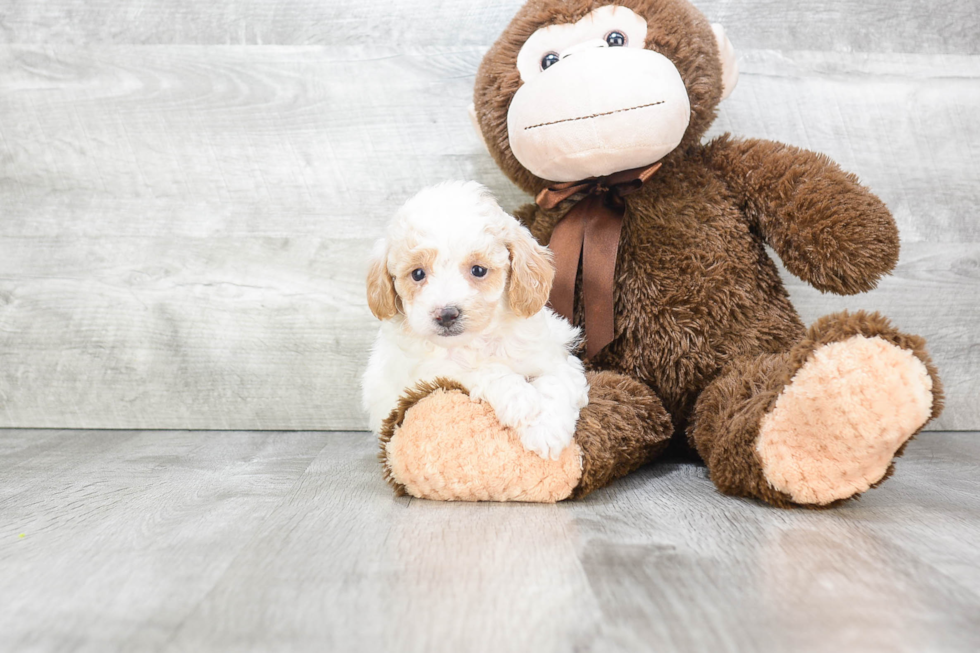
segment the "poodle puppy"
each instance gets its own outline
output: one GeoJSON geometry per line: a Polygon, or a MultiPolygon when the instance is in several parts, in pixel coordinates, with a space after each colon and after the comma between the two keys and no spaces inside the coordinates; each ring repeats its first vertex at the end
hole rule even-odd
{"type": "Polygon", "coordinates": [[[367,280],[368,305],[382,324],[363,379],[363,401],[376,434],[404,391],[417,383],[442,377],[460,382],[474,399],[488,402],[502,424],[516,430],[525,449],[554,460],[572,440],[580,410],[588,404],[588,386],[581,361],[572,353],[579,344],[579,331],[546,307],[554,275],[550,251],[536,243],[528,230],[502,210],[486,188],[474,182],[449,182],[420,191],[397,212],[375,249],[367,280]]]}

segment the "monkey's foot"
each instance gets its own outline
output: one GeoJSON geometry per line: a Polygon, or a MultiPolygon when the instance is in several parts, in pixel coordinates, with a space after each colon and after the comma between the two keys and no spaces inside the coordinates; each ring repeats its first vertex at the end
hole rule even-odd
{"type": "Polygon", "coordinates": [[[430,384],[422,384],[408,392],[382,429],[381,454],[385,477],[398,493],[426,499],[450,501],[516,501],[553,503],[569,497],[580,482],[582,475],[582,455],[579,446],[573,443],[561,452],[558,460],[544,459],[524,448],[516,431],[500,424],[488,403],[472,401],[463,387],[451,381],[438,380],[430,384]]]}
{"type": "Polygon", "coordinates": [[[934,405],[934,382],[922,354],[896,345],[879,336],[853,335],[846,339],[817,346],[783,389],[771,411],[763,417],[755,449],[769,485],[799,504],[824,505],[862,493],[886,478],[892,467],[893,459],[903,446],[932,416],[934,405]]]}

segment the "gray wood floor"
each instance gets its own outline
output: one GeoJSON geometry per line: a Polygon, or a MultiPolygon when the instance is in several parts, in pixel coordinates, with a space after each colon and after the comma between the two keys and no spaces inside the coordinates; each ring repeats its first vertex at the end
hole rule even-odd
{"type": "Polygon", "coordinates": [[[655,465],[580,502],[555,506],[435,503],[394,497],[380,479],[373,440],[363,433],[0,431],[0,651],[591,651],[980,651],[980,437],[974,433],[930,433],[913,442],[893,479],[861,500],[831,511],[782,511],[717,495],[701,467],[679,462],[655,465]]]}
{"type": "MultiPolygon", "coordinates": [[[[364,304],[364,258],[385,222],[401,202],[421,187],[452,177],[486,182],[509,209],[529,200],[502,176],[472,131],[467,112],[478,62],[523,0],[1,0],[0,22],[0,427],[264,429],[360,429],[367,426],[355,390],[376,324],[364,304]]],[[[779,140],[828,153],[874,189],[895,213],[904,240],[900,268],[873,293],[849,299],[823,295],[787,276],[791,293],[807,321],[843,308],[881,309],[902,328],[927,337],[948,389],[947,411],[930,429],[980,430],[980,218],[980,0],[694,0],[710,19],[724,24],[736,48],[743,76],[712,131],[779,140]]]]}

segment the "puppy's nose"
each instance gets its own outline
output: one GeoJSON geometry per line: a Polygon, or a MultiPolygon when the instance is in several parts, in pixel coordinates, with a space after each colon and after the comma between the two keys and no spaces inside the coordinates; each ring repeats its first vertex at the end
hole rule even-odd
{"type": "Polygon", "coordinates": [[[453,325],[458,319],[461,313],[457,307],[444,307],[438,311],[435,317],[435,321],[442,327],[447,328],[453,325]]]}

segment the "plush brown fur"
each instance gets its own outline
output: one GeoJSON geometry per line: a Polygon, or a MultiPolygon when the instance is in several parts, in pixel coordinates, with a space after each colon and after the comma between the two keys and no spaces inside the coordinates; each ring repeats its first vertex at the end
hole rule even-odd
{"type": "MultiPolygon", "coordinates": [[[[860,314],[828,317],[806,332],[764,246],[769,244],[785,262],[788,270],[823,291],[848,294],[869,290],[897,264],[899,243],[896,225],[883,203],[827,157],[777,143],[724,136],[704,145],[699,142],[715,117],[721,94],[721,73],[716,42],[706,19],[685,0],[616,0],[646,18],[650,27],[647,47],[668,56],[678,68],[691,97],[691,124],[680,146],[663,160],[663,168],[639,191],[626,197],[624,223],[617,263],[615,302],[616,339],[590,362],[591,369],[613,371],[639,381],[653,391],[671,418],[675,435],[688,434],[719,488],[726,493],[757,497],[778,506],[790,505],[789,498],[774,491],[762,476],[753,447],[761,419],[815,347],[855,333],[877,335],[916,353],[935,381],[933,417],[941,410],[941,391],[936,374],[919,338],[898,333],[879,317],[860,314]]],[[[521,82],[515,63],[520,46],[540,26],[577,20],[604,2],[585,0],[529,0],[486,56],[478,73],[474,98],[476,115],[493,158],[512,181],[533,196],[548,184],[523,168],[509,149],[506,111],[521,82]]],[[[547,243],[555,226],[574,204],[570,200],[547,212],[529,204],[516,213],[542,243],[547,243]]],[[[576,438],[586,452],[586,462],[608,456],[609,446],[598,435],[609,431],[584,418],[576,438]]],[[[630,457],[618,472],[592,478],[605,483],[633,469],[633,462],[650,457],[645,453],[630,457]]],[[[626,402],[643,412],[633,391],[601,409],[613,412],[626,402]]],[[[580,290],[575,322],[582,324],[580,290]]]]}
{"type": "Polygon", "coordinates": [[[571,498],[580,498],[635,470],[660,455],[666,447],[672,434],[671,422],[659,399],[643,384],[627,377],[609,372],[591,372],[587,374],[590,385],[590,403],[582,411],[574,440],[582,450],[583,477],[571,498]]]}

